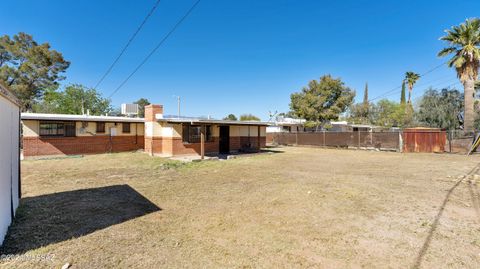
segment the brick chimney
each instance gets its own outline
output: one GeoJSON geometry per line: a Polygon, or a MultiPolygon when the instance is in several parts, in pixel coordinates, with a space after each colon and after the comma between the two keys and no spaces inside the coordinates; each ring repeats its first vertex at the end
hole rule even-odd
{"type": "Polygon", "coordinates": [[[156,116],[156,114],[160,114],[163,115],[163,106],[161,105],[156,105],[153,104],[145,106],[145,122],[153,122],[157,121],[156,116]]]}

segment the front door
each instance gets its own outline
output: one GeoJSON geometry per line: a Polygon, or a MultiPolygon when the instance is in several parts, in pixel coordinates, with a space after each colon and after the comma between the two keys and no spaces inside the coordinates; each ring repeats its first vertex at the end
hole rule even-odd
{"type": "Polygon", "coordinates": [[[219,126],[219,153],[229,153],[229,126],[219,126]]]}

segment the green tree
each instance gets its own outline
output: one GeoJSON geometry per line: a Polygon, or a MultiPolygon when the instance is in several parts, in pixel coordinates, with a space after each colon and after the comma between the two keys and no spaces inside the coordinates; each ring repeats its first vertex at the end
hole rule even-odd
{"type": "Polygon", "coordinates": [[[236,116],[233,114],[229,114],[229,115],[223,118],[223,120],[237,121],[238,120],[236,116]]]}
{"type": "Polygon", "coordinates": [[[420,75],[416,73],[412,72],[406,72],[405,75],[405,80],[404,80],[407,84],[409,89],[408,100],[408,104],[411,104],[411,95],[413,88],[416,83],[420,78],[420,75]]]}
{"type": "Polygon", "coordinates": [[[257,116],[250,114],[244,114],[240,115],[240,121],[260,121],[260,117],[259,119],[257,116]]]}
{"type": "Polygon", "coordinates": [[[405,80],[402,80],[401,96],[400,101],[401,104],[405,104],[406,102],[406,93],[405,80]]]}
{"type": "Polygon", "coordinates": [[[443,128],[453,130],[459,128],[459,124],[457,116],[463,109],[463,103],[464,97],[462,93],[455,89],[443,89],[439,91],[431,88],[425,92],[420,101],[418,112],[416,114],[418,121],[422,124],[430,127],[443,128]]]}
{"type": "Polygon", "coordinates": [[[75,114],[79,115],[88,112],[92,115],[100,115],[108,113],[111,111],[111,107],[110,100],[102,97],[96,90],[77,84],[68,85],[63,91],[58,91],[55,89],[48,89],[40,103],[34,104],[34,112],[47,113],[75,114]]]}
{"type": "Polygon", "coordinates": [[[138,104],[139,110],[138,117],[139,117],[143,118],[145,115],[145,106],[146,106],[151,104],[148,99],[144,98],[140,98],[140,99],[134,102],[134,104],[138,104]]]}
{"type": "Polygon", "coordinates": [[[355,96],[355,92],[349,88],[345,86],[343,82],[339,78],[335,79],[330,76],[332,75],[325,75],[321,77],[319,81],[315,80],[310,81],[307,87],[305,87],[299,92],[291,94],[291,99],[290,108],[298,117],[306,119],[308,121],[307,126],[314,126],[318,127],[325,124],[329,121],[338,119],[341,113],[345,112],[347,108],[351,105],[355,96]]]}
{"type": "Polygon", "coordinates": [[[348,121],[359,124],[359,123],[364,124],[369,124],[371,123],[370,114],[371,110],[371,106],[368,99],[368,83],[366,83],[364,92],[363,103],[353,104],[349,107],[349,114],[348,121]]]}
{"type": "Polygon", "coordinates": [[[293,111],[289,111],[287,112],[282,112],[278,114],[278,116],[286,118],[292,118],[296,119],[298,118],[293,111]]]}
{"type": "Polygon", "coordinates": [[[366,106],[362,103],[356,103],[358,104],[353,104],[349,107],[347,121],[358,124],[370,124],[371,122],[370,116],[372,111],[371,110],[372,106],[370,104],[366,106]]]}
{"type": "Polygon", "coordinates": [[[474,132],[475,111],[474,113],[474,87],[475,82],[478,78],[478,71],[480,63],[480,19],[476,18],[468,19],[463,23],[457,26],[453,26],[450,30],[446,30],[446,35],[440,38],[442,40],[447,42],[449,45],[437,54],[442,57],[452,54],[453,55],[448,62],[448,67],[454,67],[457,73],[457,75],[464,87],[464,132],[467,134],[474,132]]]}
{"type": "Polygon", "coordinates": [[[17,96],[21,103],[23,111],[31,109],[33,105],[43,94],[46,89],[58,87],[58,82],[66,78],[61,74],[69,67],[70,63],[64,59],[61,53],[51,49],[48,43],[39,44],[33,40],[32,36],[25,33],[19,33],[11,38],[7,35],[0,37],[0,80],[3,80],[17,96]]]}
{"type": "Polygon", "coordinates": [[[371,113],[371,122],[376,125],[386,127],[405,127],[413,125],[413,106],[405,104],[400,104],[390,100],[386,99],[382,99],[372,106],[371,113]]]}

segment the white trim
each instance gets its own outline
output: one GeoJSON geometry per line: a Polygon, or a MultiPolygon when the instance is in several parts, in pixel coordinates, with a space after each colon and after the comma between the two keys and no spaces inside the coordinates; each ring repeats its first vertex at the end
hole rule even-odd
{"type": "Polygon", "coordinates": [[[241,121],[219,120],[210,120],[206,119],[190,118],[165,118],[163,119],[159,119],[159,121],[162,121],[172,123],[182,123],[199,124],[203,124],[234,125],[244,125],[263,126],[268,126],[273,124],[265,122],[257,121],[241,121]]]}
{"type": "Polygon", "coordinates": [[[141,123],[145,122],[144,118],[130,118],[126,117],[104,116],[78,115],[58,114],[33,113],[21,113],[21,120],[48,120],[71,121],[94,121],[103,122],[101,121],[110,122],[122,122],[141,123]]]}

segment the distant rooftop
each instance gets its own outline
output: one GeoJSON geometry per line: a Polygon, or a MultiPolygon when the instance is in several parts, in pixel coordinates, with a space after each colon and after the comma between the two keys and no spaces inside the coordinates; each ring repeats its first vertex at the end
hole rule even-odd
{"type": "Polygon", "coordinates": [[[271,123],[258,121],[240,121],[224,120],[201,118],[189,117],[191,118],[185,117],[169,117],[161,116],[163,117],[158,117],[158,113],[156,119],[160,121],[163,121],[173,123],[180,123],[203,124],[213,124],[240,125],[264,126],[271,125],[271,123]]]}
{"type": "Polygon", "coordinates": [[[307,121],[304,119],[291,118],[289,117],[277,116],[275,120],[275,123],[278,125],[294,125],[303,124],[307,121]]]}
{"type": "MultiPolygon", "coordinates": [[[[82,115],[60,114],[36,113],[21,113],[21,120],[42,120],[65,121],[86,121],[113,122],[136,122],[141,123],[145,122],[144,118],[138,118],[115,116],[102,116],[82,115]]],[[[244,125],[263,126],[270,125],[270,123],[257,121],[239,121],[223,120],[211,119],[204,117],[181,117],[169,115],[164,115],[160,118],[157,113],[157,120],[162,121],[174,123],[181,123],[204,124],[217,124],[240,125],[244,125]]]]}

